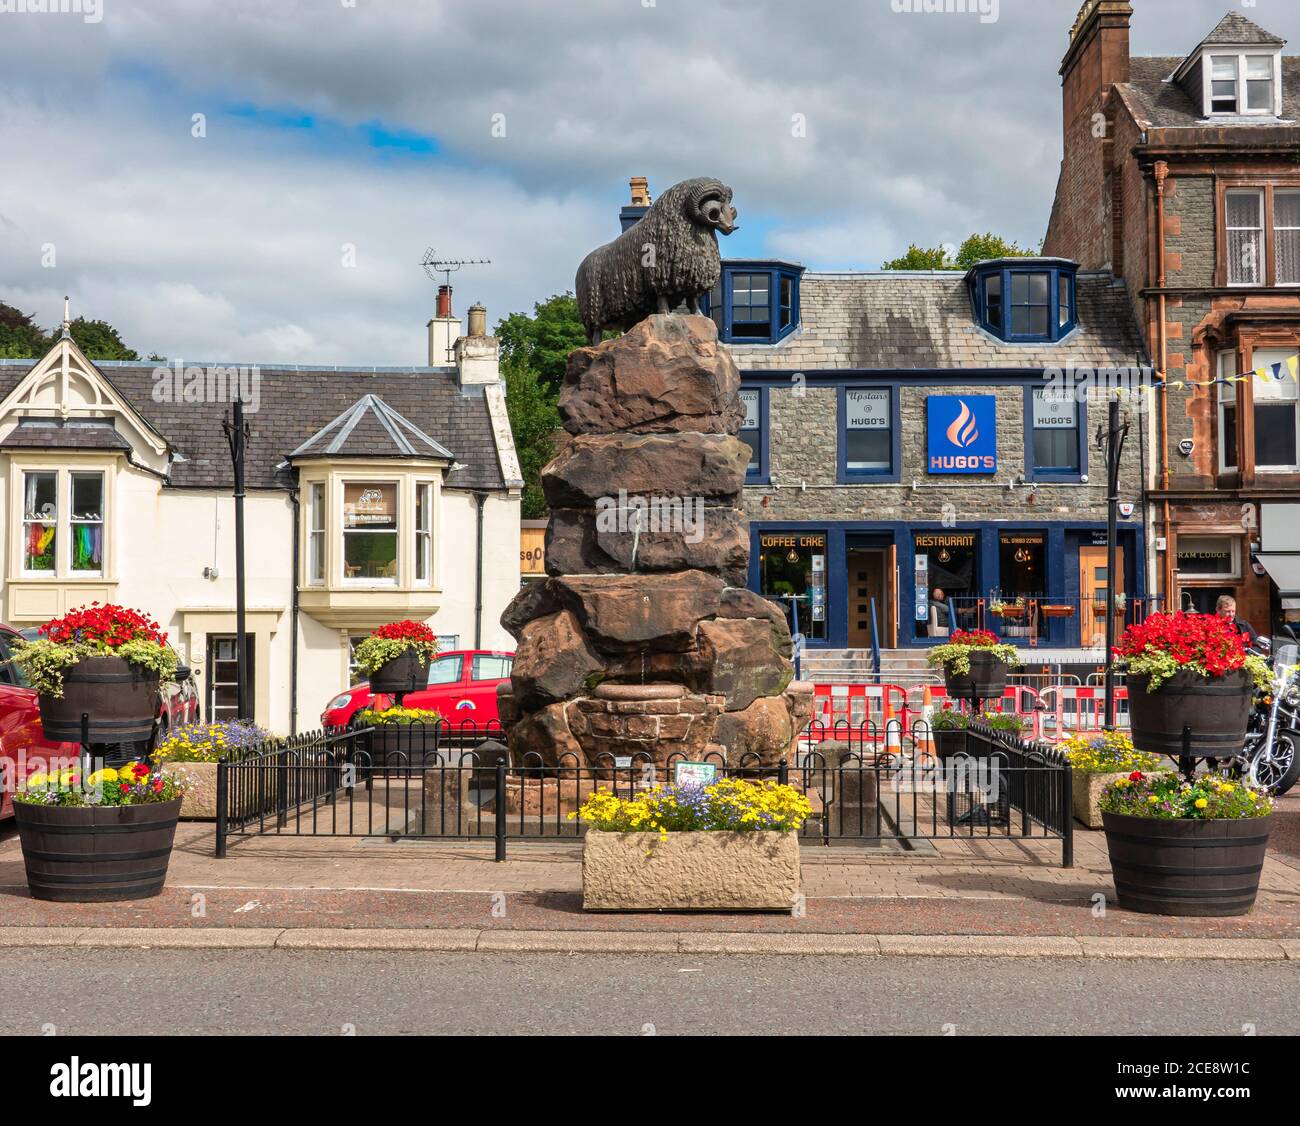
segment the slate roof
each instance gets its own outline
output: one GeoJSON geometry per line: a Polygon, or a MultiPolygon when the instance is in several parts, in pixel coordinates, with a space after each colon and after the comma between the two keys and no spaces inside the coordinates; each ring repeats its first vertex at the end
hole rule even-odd
{"type": "Polygon", "coordinates": [[[454,455],[375,395],[368,393],[292,452],[290,458],[350,456],[361,457],[421,457],[454,460],[454,455]]]}
{"type": "MultiPolygon", "coordinates": [[[[1199,102],[1193,100],[1182,87],[1168,80],[1184,59],[1178,57],[1134,57],[1130,60],[1130,81],[1116,87],[1129,106],[1136,121],[1144,128],[1167,128],[1219,126],[1226,125],[1256,128],[1276,127],[1280,120],[1267,116],[1240,116],[1206,119],[1199,102]]],[[[1300,56],[1283,56],[1281,61],[1282,79],[1282,121],[1291,126],[1300,119],[1300,56]]]]}
{"type": "Polygon", "coordinates": [[[1229,11],[1209,34],[1198,45],[1194,52],[1207,45],[1276,46],[1284,44],[1285,40],[1267,31],[1236,11],[1229,11]]]}
{"type": "Polygon", "coordinates": [[[111,450],[130,450],[130,443],[111,426],[75,426],[25,425],[19,424],[0,444],[0,448],[111,450]]]}
{"type": "Polygon", "coordinates": [[[1077,275],[1078,327],[1058,343],[1013,344],[1004,342],[976,325],[965,276],[959,271],[914,272],[885,271],[857,274],[804,272],[800,284],[800,328],[776,345],[731,345],[730,350],[741,370],[894,369],[1040,369],[1057,366],[1131,365],[1145,351],[1124,286],[1106,274],[1081,272],[1077,275]]]}
{"type": "MultiPolygon", "coordinates": [[[[504,485],[483,386],[459,387],[454,368],[385,368],[355,369],[261,366],[259,401],[245,410],[251,434],[247,455],[246,481],[253,488],[287,487],[291,479],[287,469],[277,468],[293,451],[368,394],[377,397],[430,438],[465,468],[451,471],[444,481],[447,488],[503,489],[504,485]]],[[[231,411],[228,402],[184,403],[154,401],[155,365],[118,361],[97,361],[95,366],[117,390],[186,460],[173,464],[170,483],[176,487],[228,488],[231,483],[231,465],[222,423],[231,411]]],[[[34,360],[0,360],[0,397],[8,395],[34,365],[34,360]]]]}

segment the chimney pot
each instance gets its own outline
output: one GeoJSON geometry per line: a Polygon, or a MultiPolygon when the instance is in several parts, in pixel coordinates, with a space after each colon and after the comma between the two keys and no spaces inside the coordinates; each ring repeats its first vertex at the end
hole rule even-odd
{"type": "Polygon", "coordinates": [[[468,310],[468,328],[467,335],[473,337],[487,337],[487,312],[485,306],[477,302],[468,310]]]}
{"type": "Polygon", "coordinates": [[[651,202],[647,176],[633,176],[629,181],[631,192],[631,206],[648,207],[651,202]]]}
{"type": "Polygon", "coordinates": [[[437,318],[447,318],[451,317],[451,306],[452,286],[445,284],[438,286],[437,296],[436,313],[437,318]]]}

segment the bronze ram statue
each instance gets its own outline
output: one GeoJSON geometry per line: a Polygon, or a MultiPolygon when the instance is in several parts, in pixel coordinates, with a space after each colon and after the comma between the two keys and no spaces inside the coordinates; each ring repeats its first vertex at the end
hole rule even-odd
{"type": "Polygon", "coordinates": [[[652,313],[667,313],[684,302],[691,313],[700,313],[699,299],[717,283],[721,269],[717,233],[729,234],[736,229],[732,190],[717,179],[704,177],[680,182],[661,194],[634,225],[616,239],[592,251],[581,263],[576,274],[576,296],[580,316],[592,344],[599,343],[604,329],[625,331],[652,313]]]}

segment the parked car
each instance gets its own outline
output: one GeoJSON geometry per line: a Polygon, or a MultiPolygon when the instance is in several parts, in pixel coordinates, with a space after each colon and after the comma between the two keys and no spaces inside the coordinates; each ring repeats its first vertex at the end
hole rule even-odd
{"type": "MultiPolygon", "coordinates": [[[[91,748],[96,754],[102,756],[107,764],[114,765],[133,759],[143,759],[149,755],[171,730],[183,725],[201,722],[201,696],[192,670],[183,661],[178,664],[175,681],[160,684],[156,708],[156,716],[153,731],[147,742],[91,748]]],[[[40,635],[34,626],[17,631],[24,638],[32,641],[40,635]]]]}
{"type": "Polygon", "coordinates": [[[3,773],[3,785],[0,789],[0,818],[12,816],[12,791],[28,774],[49,768],[51,759],[56,758],[75,762],[81,753],[78,744],[46,741],[41,724],[37,692],[27,686],[26,678],[12,659],[12,644],[21,634],[7,626],[0,625],[0,769],[3,773]]]}
{"type": "MultiPolygon", "coordinates": [[[[484,726],[498,722],[496,687],[510,676],[514,653],[488,650],[460,650],[438,654],[430,663],[427,687],[407,694],[403,701],[405,706],[435,710],[451,725],[472,723],[484,726]]],[[[357,712],[372,705],[385,707],[394,702],[386,695],[372,696],[367,682],[361,682],[332,699],[326,706],[321,718],[324,727],[342,727],[351,724],[357,712]]]]}

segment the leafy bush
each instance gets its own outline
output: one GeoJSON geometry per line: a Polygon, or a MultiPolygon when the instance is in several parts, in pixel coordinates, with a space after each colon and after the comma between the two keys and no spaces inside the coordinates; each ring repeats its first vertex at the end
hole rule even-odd
{"type": "Polygon", "coordinates": [[[19,640],[14,643],[14,658],[33,689],[48,696],[63,697],[63,672],[86,658],[116,656],[139,668],[155,674],[163,681],[174,679],[178,659],[157,622],[136,611],[112,604],[104,605],[94,602],[88,607],[81,607],[40,627],[40,637],[33,641],[19,640]]]}
{"type": "Polygon", "coordinates": [[[184,780],[151,771],[147,763],[133,762],[118,768],[104,768],[90,773],[83,782],[80,769],[73,768],[57,772],[37,773],[29,776],[23,789],[14,794],[14,801],[25,804],[66,807],[81,806],[126,806],[170,801],[183,796],[188,787],[184,780]]]}
{"type": "Polygon", "coordinates": [[[274,739],[272,733],[250,721],[238,720],[186,725],[178,728],[159,744],[152,756],[153,762],[199,762],[214,763],[224,758],[233,761],[256,754],[268,740],[274,739]]]}
{"type": "Polygon", "coordinates": [[[383,666],[409,650],[413,650],[426,662],[439,651],[436,636],[426,623],[408,620],[383,625],[355,647],[354,659],[358,667],[368,676],[372,675],[383,666]]]}
{"type": "Polygon", "coordinates": [[[992,632],[983,630],[957,630],[952,633],[948,641],[930,649],[927,658],[929,664],[933,667],[951,666],[952,672],[958,675],[967,675],[971,672],[970,657],[976,651],[992,652],[993,656],[1012,667],[1018,667],[1020,663],[1019,654],[1013,645],[1001,643],[992,632]]]}
{"type": "Polygon", "coordinates": [[[1213,774],[1203,774],[1188,782],[1173,772],[1151,775],[1136,770],[1127,777],[1113,781],[1104,788],[1099,800],[1099,807],[1103,812],[1148,818],[1213,820],[1264,817],[1272,811],[1272,801],[1268,796],[1240,782],[1213,774]]]}

